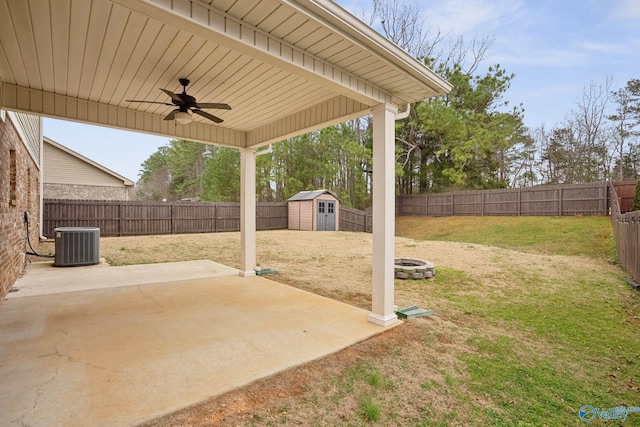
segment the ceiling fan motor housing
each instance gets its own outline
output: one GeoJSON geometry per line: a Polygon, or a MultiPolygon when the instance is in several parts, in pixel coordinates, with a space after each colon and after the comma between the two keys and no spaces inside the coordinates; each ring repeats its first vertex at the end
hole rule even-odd
{"type": "Polygon", "coordinates": [[[171,97],[171,104],[164,102],[127,100],[127,102],[136,102],[160,104],[179,107],[165,116],[164,120],[175,120],[182,124],[186,124],[190,123],[193,117],[191,113],[201,116],[216,123],[222,123],[223,119],[201,110],[204,108],[209,108],[231,110],[231,108],[228,104],[220,103],[204,103],[198,104],[196,98],[186,93],[186,88],[190,82],[188,78],[180,78],[178,79],[183,88],[183,93],[177,93],[161,88],[159,89],[171,97]]]}

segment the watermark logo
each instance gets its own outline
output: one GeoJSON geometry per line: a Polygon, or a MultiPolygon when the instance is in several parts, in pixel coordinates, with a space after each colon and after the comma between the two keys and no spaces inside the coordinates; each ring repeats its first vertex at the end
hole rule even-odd
{"type": "Polygon", "coordinates": [[[626,421],[628,415],[633,412],[640,412],[640,407],[635,406],[629,407],[621,406],[609,408],[597,408],[590,405],[583,405],[579,411],[579,415],[582,420],[587,423],[593,421],[596,417],[602,420],[619,420],[626,421]]]}

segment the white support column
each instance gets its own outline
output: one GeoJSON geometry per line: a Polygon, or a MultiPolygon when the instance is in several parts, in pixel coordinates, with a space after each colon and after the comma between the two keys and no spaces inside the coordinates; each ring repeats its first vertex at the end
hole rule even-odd
{"type": "Polygon", "coordinates": [[[373,109],[373,175],[372,179],[373,193],[373,266],[372,289],[372,310],[367,317],[370,322],[383,326],[391,325],[398,320],[394,310],[394,262],[395,218],[395,115],[397,108],[387,104],[383,104],[373,109]]]}
{"type": "Polygon", "coordinates": [[[254,276],[256,264],[256,200],[256,154],[255,150],[249,149],[240,149],[241,159],[241,216],[240,220],[241,240],[241,257],[240,276],[254,276]]]}

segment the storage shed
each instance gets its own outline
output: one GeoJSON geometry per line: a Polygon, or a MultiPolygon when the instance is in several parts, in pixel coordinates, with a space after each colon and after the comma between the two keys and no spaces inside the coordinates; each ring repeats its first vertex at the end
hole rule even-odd
{"type": "Polygon", "coordinates": [[[313,191],[303,191],[288,199],[288,229],[293,230],[318,231],[339,231],[339,201],[337,197],[328,190],[315,190],[313,191]]]}

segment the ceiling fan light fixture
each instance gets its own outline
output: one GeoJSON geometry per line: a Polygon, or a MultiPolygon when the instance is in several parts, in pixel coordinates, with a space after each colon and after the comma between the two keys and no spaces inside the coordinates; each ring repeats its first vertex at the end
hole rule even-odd
{"type": "Polygon", "coordinates": [[[177,112],[175,115],[175,120],[179,123],[183,125],[189,124],[192,120],[192,116],[188,112],[184,112],[180,111],[182,112],[177,112]]]}
{"type": "Polygon", "coordinates": [[[185,78],[180,78],[179,81],[183,88],[183,92],[177,94],[167,89],[161,88],[159,89],[170,97],[170,102],[135,100],[124,100],[127,102],[159,104],[175,107],[162,120],[171,121],[185,125],[192,123],[194,113],[217,124],[222,123],[224,120],[214,115],[202,110],[203,109],[214,109],[231,110],[231,106],[225,103],[197,102],[196,98],[186,93],[186,88],[189,84],[189,80],[185,78]]]}

